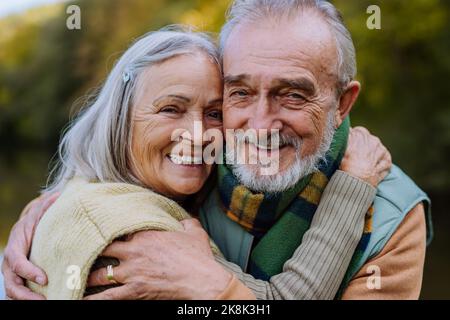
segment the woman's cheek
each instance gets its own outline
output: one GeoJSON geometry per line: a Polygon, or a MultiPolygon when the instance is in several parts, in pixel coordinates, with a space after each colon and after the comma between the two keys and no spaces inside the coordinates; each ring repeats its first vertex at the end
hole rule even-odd
{"type": "Polygon", "coordinates": [[[205,182],[207,178],[208,178],[212,171],[212,166],[208,164],[206,166],[206,171],[207,175],[205,179],[205,182]]]}
{"type": "Polygon", "coordinates": [[[151,158],[150,156],[152,145],[154,142],[152,138],[154,133],[153,132],[154,125],[153,121],[145,120],[141,117],[136,116],[135,120],[134,125],[132,145],[132,154],[135,174],[137,175],[138,179],[143,181],[143,182],[147,183],[147,176],[149,175],[148,171],[150,167],[150,163],[149,162],[151,158]]]}

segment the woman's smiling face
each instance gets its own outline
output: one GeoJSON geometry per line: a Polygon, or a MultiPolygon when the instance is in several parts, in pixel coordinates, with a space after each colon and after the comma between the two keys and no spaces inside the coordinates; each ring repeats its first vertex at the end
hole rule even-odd
{"type": "Polygon", "coordinates": [[[211,172],[211,165],[204,164],[192,165],[185,164],[191,159],[197,159],[203,155],[198,152],[209,143],[200,139],[194,140],[194,122],[201,124],[203,131],[212,128],[222,129],[222,77],[218,66],[205,54],[197,50],[191,54],[177,56],[161,63],[147,68],[137,79],[138,87],[132,114],[133,133],[131,159],[132,172],[144,185],[159,193],[174,199],[181,199],[200,190],[211,172]],[[180,129],[185,132],[189,132],[192,139],[186,136],[180,141],[172,142],[172,135],[180,129]],[[182,157],[173,157],[174,150],[180,148],[182,143],[183,149],[182,157]]]}

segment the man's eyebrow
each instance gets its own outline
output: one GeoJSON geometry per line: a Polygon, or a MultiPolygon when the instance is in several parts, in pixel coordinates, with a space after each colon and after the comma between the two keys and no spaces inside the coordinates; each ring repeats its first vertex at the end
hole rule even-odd
{"type": "Polygon", "coordinates": [[[276,80],[276,86],[278,89],[287,87],[304,91],[306,94],[310,95],[314,95],[316,92],[316,88],[313,82],[306,78],[301,78],[291,79],[284,78],[276,80]]]}
{"type": "Polygon", "coordinates": [[[168,94],[170,95],[165,95],[157,98],[153,103],[156,104],[160,102],[161,100],[169,98],[176,99],[183,101],[186,103],[190,103],[191,101],[191,99],[187,97],[180,95],[172,94],[168,94]]]}
{"type": "Polygon", "coordinates": [[[227,85],[238,84],[243,82],[249,79],[250,77],[250,76],[246,74],[242,74],[240,75],[228,75],[224,77],[224,83],[227,85]]]}

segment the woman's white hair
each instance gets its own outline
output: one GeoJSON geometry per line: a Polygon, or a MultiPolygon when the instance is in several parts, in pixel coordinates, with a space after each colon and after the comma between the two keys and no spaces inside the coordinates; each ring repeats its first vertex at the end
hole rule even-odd
{"type": "Polygon", "coordinates": [[[92,99],[93,103],[88,105],[82,110],[63,135],[58,150],[58,160],[51,171],[45,191],[59,191],[63,189],[67,182],[75,176],[79,176],[89,180],[93,180],[101,182],[122,182],[139,184],[138,180],[132,175],[129,164],[131,152],[132,131],[131,114],[137,87],[137,80],[145,68],[165,61],[176,56],[193,53],[199,50],[208,55],[220,69],[220,62],[217,47],[208,35],[192,31],[191,27],[177,25],[166,27],[158,31],[148,33],[136,41],[123,55],[115,65],[99,93],[92,99]]]}
{"type": "Polygon", "coordinates": [[[220,52],[222,57],[229,36],[237,25],[247,22],[259,21],[263,19],[291,17],[297,15],[307,9],[314,10],[320,14],[330,27],[336,38],[337,48],[339,77],[338,82],[338,93],[356,76],[357,68],[355,49],[351,35],[346,26],[340,13],[333,4],[324,0],[235,0],[228,11],[226,24],[222,28],[220,36],[220,52]]]}

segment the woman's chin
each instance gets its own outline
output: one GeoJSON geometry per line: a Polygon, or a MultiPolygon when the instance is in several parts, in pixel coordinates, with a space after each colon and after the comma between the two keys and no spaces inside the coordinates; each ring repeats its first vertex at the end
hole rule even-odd
{"type": "Polygon", "coordinates": [[[192,183],[186,182],[188,183],[177,183],[177,185],[172,186],[172,190],[176,193],[180,195],[180,197],[184,197],[192,195],[200,191],[203,185],[203,183],[199,183],[191,182],[192,183]]]}
{"type": "Polygon", "coordinates": [[[208,166],[204,164],[196,165],[190,165],[176,164],[172,161],[166,157],[165,162],[166,167],[164,168],[170,176],[168,179],[170,181],[171,189],[179,194],[186,195],[191,195],[196,193],[201,190],[208,176],[208,166]]]}

